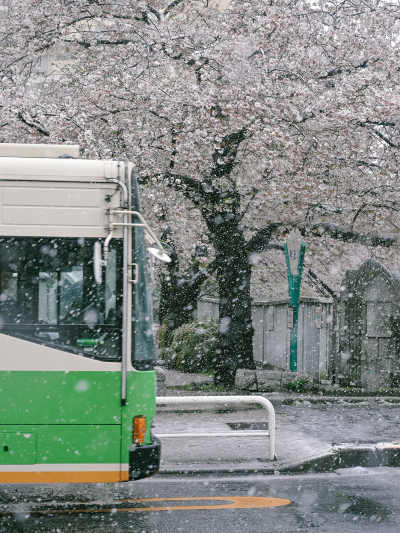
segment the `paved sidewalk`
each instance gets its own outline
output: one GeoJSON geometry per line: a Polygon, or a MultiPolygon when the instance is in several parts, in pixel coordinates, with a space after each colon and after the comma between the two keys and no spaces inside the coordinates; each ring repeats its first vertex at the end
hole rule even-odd
{"type": "MultiPolygon", "coordinates": [[[[243,429],[242,424],[253,424],[253,429],[267,429],[267,412],[255,406],[224,407],[211,404],[202,406],[187,405],[159,407],[154,423],[154,434],[187,432],[200,434],[195,438],[162,438],[162,473],[183,472],[238,472],[253,471],[275,473],[298,467],[315,459],[331,455],[336,445],[342,445],[363,448],[383,442],[397,442],[400,437],[400,398],[349,398],[323,397],[315,395],[296,395],[292,393],[261,394],[274,404],[276,415],[276,461],[268,461],[268,437],[234,437],[235,427],[243,429]],[[232,437],[200,437],[201,433],[218,432],[232,432],[232,437]]],[[[208,376],[195,374],[179,376],[179,372],[167,371],[167,396],[195,395],[210,396],[210,393],[185,391],[182,384],[207,382],[208,376]]],[[[238,391],[229,394],[242,394],[238,391]]]]}
{"type": "Polygon", "coordinates": [[[174,389],[180,389],[193,383],[200,384],[213,383],[213,379],[210,375],[195,373],[185,373],[173,370],[170,370],[163,368],[166,378],[166,384],[167,388],[174,389]]]}
{"type": "Polygon", "coordinates": [[[178,408],[160,407],[154,423],[154,433],[177,433],[182,432],[199,433],[199,438],[162,438],[162,471],[167,472],[187,471],[194,472],[217,471],[230,472],[270,470],[277,470],[283,467],[330,453],[331,446],[321,440],[305,434],[285,416],[278,416],[276,422],[276,450],[277,460],[272,462],[268,461],[268,437],[235,437],[235,430],[231,426],[242,428],[242,424],[252,424],[255,429],[267,429],[267,413],[264,409],[242,407],[232,410],[215,408],[210,404],[208,410],[190,406],[183,406],[180,413],[178,408]],[[213,432],[231,432],[233,437],[201,437],[201,433],[211,433],[213,432]]]}

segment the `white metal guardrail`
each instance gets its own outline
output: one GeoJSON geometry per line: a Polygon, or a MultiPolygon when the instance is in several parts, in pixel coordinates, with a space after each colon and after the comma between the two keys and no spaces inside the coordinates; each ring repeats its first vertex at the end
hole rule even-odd
{"type": "Polygon", "coordinates": [[[156,434],[161,438],[178,438],[220,437],[242,437],[265,436],[269,436],[269,460],[275,460],[275,411],[270,401],[264,397],[258,396],[181,396],[179,397],[157,397],[156,400],[157,405],[171,405],[194,404],[219,404],[230,405],[249,404],[257,404],[262,406],[267,410],[268,416],[268,431],[252,431],[254,430],[208,433],[180,433],[156,434]]]}

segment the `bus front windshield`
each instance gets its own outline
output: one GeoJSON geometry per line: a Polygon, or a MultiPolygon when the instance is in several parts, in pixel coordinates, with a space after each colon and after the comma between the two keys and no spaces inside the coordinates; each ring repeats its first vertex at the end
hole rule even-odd
{"type": "Polygon", "coordinates": [[[96,358],[118,360],[121,356],[122,263],[121,258],[121,242],[114,240],[110,249],[106,271],[101,285],[97,285],[93,277],[93,250],[95,239],[21,238],[0,238],[0,333],[6,334],[73,352],[80,353],[96,358]]]}

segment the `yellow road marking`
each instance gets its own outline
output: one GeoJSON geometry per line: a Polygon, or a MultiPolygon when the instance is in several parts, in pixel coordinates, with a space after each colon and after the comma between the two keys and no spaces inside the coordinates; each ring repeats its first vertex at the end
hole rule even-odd
{"type": "MultiPolygon", "coordinates": [[[[262,497],[236,496],[230,497],[223,496],[219,497],[198,497],[166,498],[136,499],[121,500],[118,502],[131,503],[190,501],[197,501],[201,500],[210,502],[210,505],[178,506],[143,507],[121,508],[99,509],[50,510],[36,511],[18,511],[30,514],[55,514],[78,513],[103,513],[126,512],[174,511],[179,510],[203,510],[226,509],[239,509],[262,508],[285,506],[291,503],[289,499],[262,497]],[[225,501],[228,503],[222,504],[211,504],[215,501],[225,501]]],[[[10,514],[10,512],[2,512],[1,514],[10,514]]]]}
{"type": "Polygon", "coordinates": [[[135,503],[144,502],[173,501],[194,501],[204,500],[212,502],[217,500],[230,502],[230,503],[214,505],[186,506],[151,507],[145,508],[117,509],[120,511],[124,511],[128,510],[133,511],[153,511],[170,510],[203,509],[217,509],[234,508],[238,509],[251,508],[260,508],[275,507],[287,505],[292,502],[290,500],[278,498],[258,497],[249,497],[245,496],[239,497],[227,497],[224,496],[220,497],[174,498],[160,498],[136,500],[124,500],[122,501],[135,503]]]}

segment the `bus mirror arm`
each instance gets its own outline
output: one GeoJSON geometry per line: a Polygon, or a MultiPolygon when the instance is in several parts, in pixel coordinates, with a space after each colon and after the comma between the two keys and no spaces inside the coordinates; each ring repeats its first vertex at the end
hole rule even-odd
{"type": "Polygon", "coordinates": [[[110,242],[113,237],[113,228],[112,224],[113,220],[113,216],[112,212],[109,213],[110,221],[110,227],[109,234],[105,240],[103,250],[103,260],[102,257],[102,249],[101,244],[99,241],[95,243],[93,260],[94,266],[94,277],[97,284],[102,284],[102,268],[107,266],[108,254],[109,246],[110,242]]]}
{"type": "Polygon", "coordinates": [[[132,227],[143,227],[144,229],[145,240],[151,245],[147,250],[151,255],[160,260],[167,263],[171,262],[171,259],[165,251],[164,248],[151,229],[146,221],[140,213],[136,211],[130,211],[110,210],[110,215],[118,215],[127,214],[135,216],[139,219],[140,223],[130,223],[126,224],[125,222],[121,223],[119,222],[113,223],[112,227],[119,226],[124,226],[128,225],[132,227]]]}

